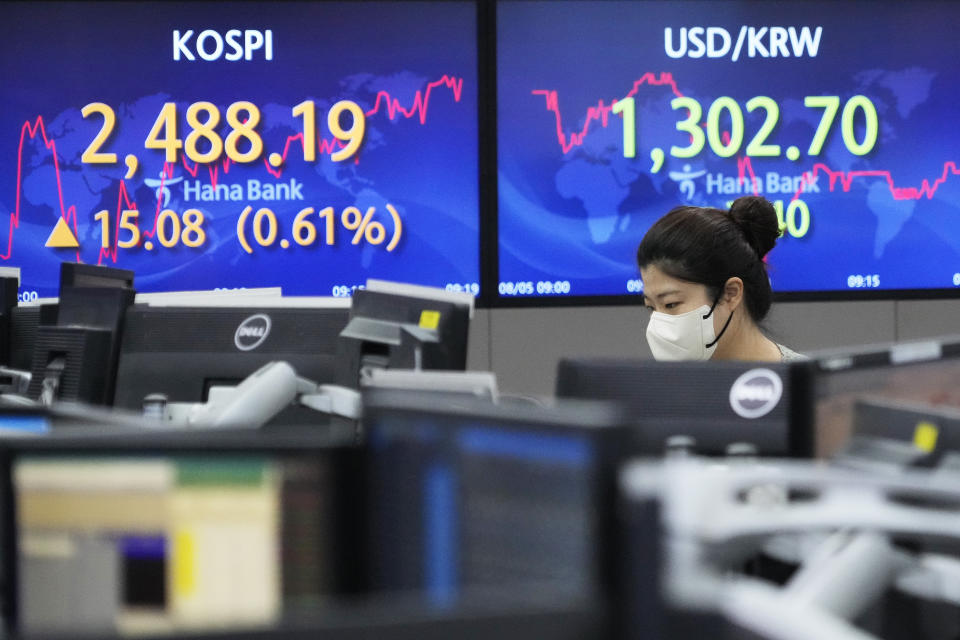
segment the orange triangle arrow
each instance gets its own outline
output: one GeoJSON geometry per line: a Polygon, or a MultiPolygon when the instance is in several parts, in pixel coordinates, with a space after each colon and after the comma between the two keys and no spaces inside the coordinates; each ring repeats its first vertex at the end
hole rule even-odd
{"type": "Polygon", "coordinates": [[[67,224],[65,219],[61,217],[52,231],[46,242],[45,247],[52,248],[79,248],[79,243],[67,224]]]}

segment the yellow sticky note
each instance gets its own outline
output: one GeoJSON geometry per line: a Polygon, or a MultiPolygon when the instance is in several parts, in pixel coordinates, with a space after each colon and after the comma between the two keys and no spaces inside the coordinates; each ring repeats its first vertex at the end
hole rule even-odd
{"type": "Polygon", "coordinates": [[[934,451],[937,442],[939,431],[936,425],[927,421],[922,421],[916,424],[913,439],[914,445],[921,450],[929,453],[934,451]]]}
{"type": "Polygon", "coordinates": [[[190,531],[180,530],[173,535],[172,564],[173,590],[175,596],[184,597],[192,595],[196,588],[196,576],[197,554],[195,537],[190,531]]]}
{"type": "Polygon", "coordinates": [[[435,330],[438,328],[441,315],[440,311],[427,310],[423,310],[420,315],[419,326],[421,328],[431,330],[435,330]]]}

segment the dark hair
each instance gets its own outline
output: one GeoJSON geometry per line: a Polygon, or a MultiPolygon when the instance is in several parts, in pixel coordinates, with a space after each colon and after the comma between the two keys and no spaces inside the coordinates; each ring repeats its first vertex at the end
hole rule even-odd
{"type": "Polygon", "coordinates": [[[641,269],[653,264],[668,275],[681,280],[705,285],[713,299],[719,296],[726,281],[732,277],[740,277],[744,283],[746,308],[756,324],[764,319],[771,306],[772,292],[763,257],[773,248],[780,233],[778,216],[772,204],[763,197],[745,196],[734,201],[729,211],[705,207],[680,206],[673,209],[661,218],[648,230],[638,248],[637,259],[641,269]]]}

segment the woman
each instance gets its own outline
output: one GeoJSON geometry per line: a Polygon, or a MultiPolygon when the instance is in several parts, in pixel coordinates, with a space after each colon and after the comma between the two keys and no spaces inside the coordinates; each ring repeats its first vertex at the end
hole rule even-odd
{"type": "Polygon", "coordinates": [[[771,306],[772,292],[763,257],[773,248],[780,233],[778,217],[772,204],[762,197],[748,196],[736,200],[729,211],[703,207],[677,207],[658,220],[645,235],[638,249],[637,257],[644,286],[644,303],[652,312],[647,329],[647,339],[654,356],[657,360],[747,360],[776,362],[800,359],[805,357],[771,340],[758,328],[771,306]]]}

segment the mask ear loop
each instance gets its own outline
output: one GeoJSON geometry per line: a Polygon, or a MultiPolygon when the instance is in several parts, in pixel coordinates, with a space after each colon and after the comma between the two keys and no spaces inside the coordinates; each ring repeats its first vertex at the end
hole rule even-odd
{"type": "MultiPolygon", "coordinates": [[[[727,329],[732,319],[734,312],[731,312],[721,331],[713,341],[705,345],[705,348],[710,348],[717,344],[720,339],[727,329]]],[[[705,320],[711,316],[720,300],[722,294],[722,290],[721,293],[716,299],[707,314],[701,317],[705,320]]]]}

